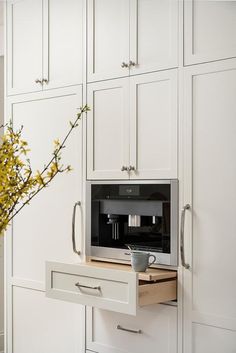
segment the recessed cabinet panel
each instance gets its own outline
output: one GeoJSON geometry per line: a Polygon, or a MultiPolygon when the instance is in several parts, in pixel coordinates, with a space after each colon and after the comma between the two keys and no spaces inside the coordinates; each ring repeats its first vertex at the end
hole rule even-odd
{"type": "Polygon", "coordinates": [[[87,339],[87,349],[101,353],[144,353],[145,351],[159,353],[177,353],[177,308],[172,306],[156,305],[139,309],[135,318],[129,315],[115,313],[95,308],[91,308],[87,307],[86,311],[87,339]]]}
{"type": "Polygon", "coordinates": [[[41,83],[36,83],[35,80],[42,80],[42,48],[43,6],[43,0],[22,0],[7,1],[7,73],[7,86],[8,94],[13,94],[27,92],[40,91],[42,87],[41,83]]]}
{"type": "Polygon", "coordinates": [[[82,4],[82,0],[48,0],[48,36],[45,36],[44,45],[44,55],[45,61],[43,77],[48,80],[48,84],[44,85],[44,88],[53,88],[72,85],[82,83],[82,66],[83,52],[82,41],[83,37],[82,32],[83,28],[82,23],[82,17],[83,13],[82,4]]]}
{"type": "Polygon", "coordinates": [[[121,77],[129,75],[129,67],[122,67],[122,62],[129,63],[129,0],[88,0],[88,22],[87,26],[88,30],[88,66],[87,77],[89,82],[111,78],[121,77]]]}
{"type": "Polygon", "coordinates": [[[201,353],[205,352],[210,353],[232,353],[235,351],[236,343],[236,331],[229,330],[225,330],[219,327],[204,325],[194,324],[193,323],[194,345],[194,353],[201,353]]]}
{"type": "MultiPolygon", "coordinates": [[[[73,207],[76,202],[81,200],[82,151],[82,121],[70,137],[62,154],[62,164],[71,165],[73,169],[71,172],[58,175],[48,188],[40,193],[31,203],[30,207],[26,207],[14,220],[14,232],[12,248],[13,264],[13,277],[22,278],[33,281],[43,282],[45,277],[44,265],[46,260],[79,261],[79,256],[73,253],[71,238],[71,222],[73,207]]],[[[50,94],[46,92],[25,97],[15,97],[9,103],[9,116],[12,116],[14,127],[24,126],[23,133],[23,138],[28,141],[31,150],[29,155],[34,172],[42,169],[51,158],[54,147],[53,141],[58,138],[61,142],[70,127],[69,121],[76,119],[77,107],[81,105],[81,87],[70,89],[64,89],[50,94]]],[[[77,247],[81,250],[82,239],[81,210],[77,209],[76,236],[77,247]]]]}
{"type": "Polygon", "coordinates": [[[88,179],[123,179],[128,178],[128,171],[122,171],[122,166],[128,166],[128,138],[129,120],[128,113],[129,98],[128,85],[129,81],[125,79],[102,82],[88,85],[88,104],[91,109],[87,118],[87,137],[88,147],[88,166],[87,175],[88,179]]]}
{"type": "Polygon", "coordinates": [[[185,0],[184,5],[184,61],[185,65],[189,65],[204,62],[228,58],[236,56],[236,1],[226,1],[222,0],[218,1],[185,0]]]}
{"type": "Polygon", "coordinates": [[[47,353],[51,352],[64,353],[77,353],[83,351],[83,340],[82,335],[85,316],[83,307],[77,304],[53,301],[45,297],[45,293],[40,291],[27,289],[20,287],[13,287],[13,310],[12,319],[14,336],[12,340],[12,352],[23,353],[47,353]],[[27,339],[24,338],[27,334],[27,339]]]}
{"type": "Polygon", "coordinates": [[[178,0],[131,0],[130,23],[130,60],[135,63],[135,66],[130,66],[130,75],[174,67],[178,65],[178,0]]]}
{"type": "Polygon", "coordinates": [[[131,122],[130,131],[130,165],[135,167],[135,170],[130,172],[130,178],[147,179],[177,178],[177,84],[177,70],[138,76],[130,78],[130,118],[131,122]]]}

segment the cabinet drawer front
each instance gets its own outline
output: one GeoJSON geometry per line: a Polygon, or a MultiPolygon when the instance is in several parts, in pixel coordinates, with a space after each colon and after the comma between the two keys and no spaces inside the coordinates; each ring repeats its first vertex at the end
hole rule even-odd
{"type": "Polygon", "coordinates": [[[138,315],[134,318],[133,316],[111,312],[94,308],[86,307],[86,329],[87,335],[86,339],[87,345],[86,349],[101,353],[142,353],[146,352],[165,353],[176,353],[177,349],[177,307],[164,305],[155,305],[136,310],[138,315]]]}
{"type": "Polygon", "coordinates": [[[46,295],[52,298],[64,300],[104,309],[135,315],[137,306],[137,283],[138,279],[136,273],[134,273],[111,269],[97,268],[91,267],[84,265],[74,265],[55,263],[47,263],[46,276],[46,295]]]}

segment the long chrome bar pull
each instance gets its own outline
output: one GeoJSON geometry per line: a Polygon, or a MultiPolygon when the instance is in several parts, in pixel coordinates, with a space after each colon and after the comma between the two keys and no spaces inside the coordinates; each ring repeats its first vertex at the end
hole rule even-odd
{"type": "Polygon", "coordinates": [[[137,330],[128,329],[121,326],[122,325],[117,325],[117,329],[120,330],[132,333],[138,334],[142,334],[142,330],[141,329],[137,330]]]}
{"type": "Polygon", "coordinates": [[[184,237],[185,219],[185,214],[186,210],[190,209],[190,205],[188,204],[187,204],[182,208],[181,215],[181,221],[180,238],[180,244],[181,262],[182,266],[186,269],[189,269],[190,267],[190,266],[185,260],[185,254],[184,237]]]}
{"type": "Polygon", "coordinates": [[[74,204],[73,210],[72,221],[72,242],[73,250],[76,254],[80,255],[81,252],[80,251],[76,249],[75,232],[75,222],[76,212],[77,206],[80,206],[81,208],[81,203],[82,202],[78,201],[74,204]]]}

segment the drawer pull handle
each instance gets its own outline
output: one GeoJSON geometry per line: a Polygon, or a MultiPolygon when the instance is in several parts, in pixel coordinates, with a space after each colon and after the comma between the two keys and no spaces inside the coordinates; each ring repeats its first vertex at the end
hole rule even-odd
{"type": "Polygon", "coordinates": [[[190,267],[190,266],[185,260],[185,250],[184,239],[184,235],[185,217],[185,212],[190,209],[190,205],[188,204],[187,204],[182,208],[181,215],[181,222],[180,239],[180,245],[181,261],[182,265],[185,269],[189,269],[190,267]]]}
{"type": "Polygon", "coordinates": [[[83,285],[78,282],[74,285],[80,289],[81,288],[91,289],[95,290],[99,290],[100,292],[101,288],[100,286],[89,286],[83,285]]]}
{"type": "Polygon", "coordinates": [[[117,325],[117,329],[120,330],[132,333],[138,334],[142,334],[142,330],[140,329],[138,330],[134,330],[121,327],[123,326],[117,325]]]}
{"type": "Polygon", "coordinates": [[[79,201],[75,203],[73,208],[72,223],[72,244],[74,253],[78,254],[79,256],[81,253],[80,251],[76,249],[75,232],[75,224],[76,210],[77,206],[80,206],[81,209],[81,202],[79,201]]]}

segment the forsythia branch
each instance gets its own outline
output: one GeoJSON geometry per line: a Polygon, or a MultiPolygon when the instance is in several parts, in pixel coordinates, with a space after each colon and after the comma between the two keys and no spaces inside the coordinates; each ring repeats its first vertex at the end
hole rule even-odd
{"type": "Polygon", "coordinates": [[[89,108],[86,104],[83,108],[82,106],[74,122],[70,122],[70,127],[67,134],[62,141],[56,140],[54,142],[54,148],[52,157],[42,170],[33,174],[30,162],[30,160],[26,158],[29,151],[28,143],[21,138],[23,126],[18,131],[14,131],[12,122],[5,126],[0,126],[6,130],[2,138],[2,142],[0,146],[0,233],[1,235],[11,221],[41,190],[48,186],[58,173],[63,173],[71,170],[71,166],[64,167],[61,163],[61,155],[67,141],[72,132],[77,126],[83,114],[89,111],[89,108]]]}

